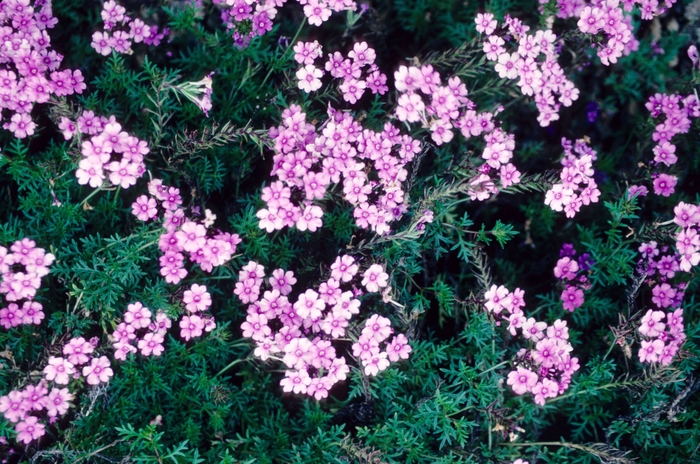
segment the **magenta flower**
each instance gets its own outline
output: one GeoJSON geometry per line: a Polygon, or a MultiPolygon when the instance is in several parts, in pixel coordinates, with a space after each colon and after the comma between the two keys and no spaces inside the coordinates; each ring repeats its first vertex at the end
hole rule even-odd
{"type": "Polygon", "coordinates": [[[378,264],[374,264],[367,269],[363,275],[362,285],[366,288],[368,292],[378,292],[380,288],[385,288],[388,284],[388,274],[384,270],[382,266],[378,264]]]}
{"type": "Polygon", "coordinates": [[[583,291],[577,287],[571,286],[567,286],[565,290],[562,292],[561,297],[563,304],[564,309],[572,312],[583,304],[584,300],[583,295],[583,291]]]}
{"type": "Polygon", "coordinates": [[[521,395],[533,389],[537,383],[538,379],[537,374],[523,367],[518,367],[516,371],[511,371],[508,375],[507,385],[511,385],[513,390],[517,395],[521,395]]]}
{"type": "Polygon", "coordinates": [[[163,353],[164,349],[163,343],[164,339],[163,335],[159,333],[149,333],[144,336],[144,338],[138,342],[138,349],[141,350],[141,354],[145,356],[159,356],[163,353]]]}
{"type": "Polygon", "coordinates": [[[110,366],[111,365],[109,359],[105,356],[101,356],[99,359],[93,358],[90,365],[83,367],[82,374],[86,379],[88,384],[93,385],[97,385],[100,383],[107,383],[113,375],[113,371],[110,366]]]}
{"type": "Polygon", "coordinates": [[[677,177],[671,175],[665,174],[659,174],[659,176],[653,181],[654,191],[655,194],[667,197],[674,193],[677,182],[677,177]]]}
{"type": "Polygon", "coordinates": [[[393,331],[390,320],[387,318],[375,314],[365,321],[365,326],[362,331],[362,336],[368,338],[374,338],[379,343],[380,343],[390,336],[393,331]]]}
{"type": "Polygon", "coordinates": [[[651,290],[653,295],[652,300],[659,308],[665,308],[670,306],[673,304],[674,298],[676,295],[676,290],[671,287],[668,283],[664,283],[656,286],[651,290]]]}
{"type": "Polygon", "coordinates": [[[73,364],[63,358],[51,356],[49,358],[48,365],[43,370],[46,380],[53,381],[57,384],[62,385],[68,384],[70,377],[76,372],[73,364]]]}
{"type": "Polygon", "coordinates": [[[54,417],[65,414],[70,406],[69,402],[74,398],[67,388],[57,389],[59,388],[53,388],[46,398],[44,403],[49,417],[54,417]]]}
{"type": "Polygon", "coordinates": [[[151,321],[150,320],[152,313],[148,308],[143,307],[142,303],[137,302],[129,305],[128,304],[127,311],[124,315],[124,322],[132,326],[136,329],[148,327],[151,321]]]}
{"type": "Polygon", "coordinates": [[[319,298],[319,294],[315,291],[309,288],[306,292],[300,295],[297,302],[293,306],[299,316],[303,318],[317,319],[321,317],[322,313],[326,306],[324,300],[319,298]]]}
{"type": "Polygon", "coordinates": [[[286,370],[285,374],[285,378],[280,381],[280,384],[283,388],[284,392],[304,393],[306,393],[307,389],[311,382],[311,379],[305,369],[297,371],[286,370]]]}
{"type": "Polygon", "coordinates": [[[331,266],[331,276],[338,281],[344,282],[348,282],[358,273],[358,266],[355,262],[355,259],[351,256],[345,255],[341,257],[337,257],[335,261],[331,266]]]}
{"type": "Polygon", "coordinates": [[[363,359],[363,363],[365,366],[365,375],[370,376],[375,376],[381,371],[385,370],[390,364],[390,362],[387,358],[387,352],[381,352],[374,355],[368,359],[363,359]]]}
{"type": "Polygon", "coordinates": [[[29,444],[32,441],[39,438],[45,434],[45,426],[38,422],[39,418],[32,416],[28,416],[24,421],[19,423],[15,426],[15,430],[17,433],[17,440],[25,444],[29,444]]]}
{"type": "Polygon", "coordinates": [[[660,357],[663,353],[665,345],[663,341],[659,339],[654,340],[645,340],[641,342],[641,347],[638,353],[639,358],[641,362],[648,362],[646,363],[658,362],[660,357]]]}
{"type": "Polygon", "coordinates": [[[183,301],[186,305],[186,309],[191,312],[206,311],[212,303],[211,297],[207,290],[206,286],[203,285],[193,284],[190,289],[185,291],[183,297],[183,301]]]}
{"type": "Polygon", "coordinates": [[[157,204],[155,199],[149,198],[145,195],[140,195],[132,205],[132,212],[139,220],[143,221],[147,221],[151,219],[157,215],[157,204]]]}
{"type": "Polygon", "coordinates": [[[198,337],[202,335],[205,324],[201,317],[195,315],[190,316],[184,316],[179,323],[181,329],[180,336],[186,340],[184,341],[188,341],[192,338],[198,337]]]}
{"type": "Polygon", "coordinates": [[[404,334],[398,334],[390,341],[386,348],[387,356],[391,362],[396,362],[400,359],[408,359],[409,355],[412,351],[411,347],[408,343],[408,341],[404,334]]]}
{"type": "Polygon", "coordinates": [[[68,361],[75,365],[81,365],[86,363],[90,360],[87,354],[94,352],[94,347],[82,337],[70,339],[70,342],[63,347],[63,354],[68,356],[68,361]]]}
{"type": "Polygon", "coordinates": [[[242,323],[241,328],[243,331],[243,336],[247,338],[252,338],[257,341],[265,341],[271,334],[271,329],[267,324],[268,320],[267,317],[261,314],[249,314],[246,319],[246,321],[242,323]]]}
{"type": "Polygon", "coordinates": [[[641,334],[648,337],[653,338],[657,337],[662,334],[666,326],[661,320],[667,315],[662,311],[654,311],[649,309],[641,321],[638,331],[641,334]]]}
{"type": "Polygon", "coordinates": [[[11,391],[8,395],[0,397],[0,410],[4,415],[5,418],[11,422],[17,422],[24,419],[27,414],[26,404],[22,393],[18,391],[11,391]]]}

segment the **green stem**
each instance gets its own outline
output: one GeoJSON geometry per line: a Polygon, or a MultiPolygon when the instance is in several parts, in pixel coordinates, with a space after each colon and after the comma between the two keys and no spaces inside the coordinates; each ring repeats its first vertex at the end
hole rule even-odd
{"type": "Polygon", "coordinates": [[[225,372],[232,367],[241,362],[247,361],[245,360],[247,359],[244,358],[235,360],[229,364],[216,374],[213,378],[215,378],[219,376],[225,372]]]}
{"type": "Polygon", "coordinates": [[[504,361],[500,363],[478,374],[480,376],[481,376],[500,367],[501,367],[510,363],[510,361],[504,361]]]}
{"type": "Polygon", "coordinates": [[[612,383],[599,386],[588,390],[582,391],[571,392],[552,398],[547,401],[547,405],[575,395],[577,396],[590,393],[601,390],[605,390],[619,387],[623,387],[629,385],[633,385],[633,382],[621,382],[617,383],[612,383]]]}
{"type": "MultiPolygon", "coordinates": [[[[306,23],[306,18],[305,16],[300,24],[298,29],[295,35],[292,39],[289,46],[282,55],[280,60],[284,60],[289,52],[289,50],[293,49],[293,45],[296,41],[303,27],[306,23]]],[[[264,87],[267,81],[274,69],[274,66],[269,69],[267,74],[263,80],[260,88],[264,87]]]]}

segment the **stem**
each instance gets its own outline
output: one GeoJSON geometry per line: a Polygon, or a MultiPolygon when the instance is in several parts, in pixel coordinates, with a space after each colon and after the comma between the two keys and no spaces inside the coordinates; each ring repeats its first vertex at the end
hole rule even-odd
{"type": "Polygon", "coordinates": [[[620,382],[618,383],[612,383],[599,386],[588,390],[577,392],[572,392],[564,394],[548,400],[546,404],[550,404],[569,397],[576,395],[581,395],[591,393],[599,390],[603,390],[620,387],[623,387],[627,385],[633,385],[633,382],[620,382]]]}
{"type": "Polygon", "coordinates": [[[213,378],[215,378],[222,374],[229,369],[238,363],[246,361],[245,357],[240,359],[237,359],[232,362],[225,367],[215,375],[214,376],[213,378]]]}
{"type": "Polygon", "coordinates": [[[487,373],[505,365],[511,362],[509,361],[504,361],[478,374],[480,376],[481,376],[487,373]]]}
{"type": "Polygon", "coordinates": [[[103,184],[87,196],[80,204],[81,208],[82,207],[94,196],[99,192],[104,190],[109,191],[113,189],[107,189],[103,184]]]}
{"type": "MultiPolygon", "coordinates": [[[[281,56],[280,60],[286,59],[286,55],[287,55],[290,49],[292,49],[293,45],[296,41],[303,27],[306,23],[306,18],[305,16],[300,24],[298,29],[295,35],[291,41],[289,46],[281,56]]],[[[271,67],[262,82],[261,87],[264,87],[265,84],[273,71],[274,67],[271,67]]]]}
{"type": "Polygon", "coordinates": [[[112,447],[119,443],[124,441],[124,439],[120,439],[115,441],[108,445],[106,445],[91,452],[91,453],[81,457],[77,458],[78,459],[72,462],[77,463],[83,460],[93,456],[99,453],[100,452],[112,447]]]}

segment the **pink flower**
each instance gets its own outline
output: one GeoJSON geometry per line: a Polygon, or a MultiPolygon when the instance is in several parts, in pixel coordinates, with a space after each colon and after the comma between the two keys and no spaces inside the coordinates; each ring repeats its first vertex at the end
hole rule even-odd
{"type": "Polygon", "coordinates": [[[289,370],[285,371],[285,378],[280,381],[280,384],[283,388],[284,392],[306,393],[308,387],[311,383],[311,379],[305,369],[294,371],[289,370]]]}
{"type": "Polygon", "coordinates": [[[53,388],[46,398],[45,403],[46,410],[49,417],[54,417],[65,414],[70,406],[69,402],[74,398],[67,388],[57,389],[59,388],[53,388]]]}
{"type": "Polygon", "coordinates": [[[154,356],[159,356],[163,353],[164,349],[163,343],[164,341],[164,336],[159,333],[147,333],[142,340],[138,341],[138,348],[143,356],[150,356],[151,354],[154,356]]]}
{"type": "Polygon", "coordinates": [[[565,290],[562,292],[561,297],[563,304],[564,309],[573,312],[574,310],[582,305],[584,301],[583,292],[582,290],[576,287],[572,286],[567,286],[565,290]]]}
{"type": "Polygon", "coordinates": [[[357,273],[359,268],[357,264],[355,264],[355,260],[351,255],[338,256],[331,266],[331,277],[339,281],[346,282],[350,282],[357,273]]]}
{"type": "Polygon", "coordinates": [[[296,75],[298,79],[298,88],[308,93],[320,89],[322,85],[320,78],[324,75],[323,70],[317,68],[311,64],[309,64],[297,71],[296,75]]]}
{"type": "Polygon", "coordinates": [[[202,225],[191,221],[187,221],[182,225],[181,229],[175,233],[180,245],[182,246],[184,250],[192,253],[203,247],[206,242],[206,228],[202,225]]]}
{"type": "Polygon", "coordinates": [[[149,198],[145,195],[140,195],[132,205],[132,212],[139,220],[143,221],[147,221],[151,219],[157,215],[157,204],[155,199],[149,198]]]}
{"type": "Polygon", "coordinates": [[[665,174],[659,174],[659,176],[653,181],[654,191],[655,194],[667,197],[674,193],[677,182],[677,177],[671,175],[665,174]]]}
{"type": "Polygon", "coordinates": [[[641,342],[641,347],[638,353],[639,358],[641,362],[645,362],[650,363],[659,361],[659,359],[663,352],[665,346],[663,341],[659,339],[654,340],[645,340],[641,342]]]}
{"type": "Polygon", "coordinates": [[[380,343],[390,336],[393,331],[390,320],[387,318],[375,314],[365,321],[365,326],[362,331],[362,336],[368,338],[373,338],[380,343]]]}
{"type": "Polygon", "coordinates": [[[241,328],[243,331],[243,336],[260,342],[266,340],[271,334],[271,329],[267,324],[268,320],[266,316],[261,314],[248,314],[246,321],[242,323],[241,328]]]}
{"type": "Polygon", "coordinates": [[[296,226],[299,230],[304,231],[308,229],[310,232],[314,232],[323,225],[321,218],[323,215],[323,211],[319,206],[313,205],[307,205],[303,213],[296,222],[296,226]]]}
{"type": "Polygon", "coordinates": [[[98,31],[98,32],[93,33],[91,47],[104,56],[111,54],[112,48],[110,44],[111,39],[108,33],[103,33],[98,31]]]}
{"type": "Polygon", "coordinates": [[[299,41],[294,47],[293,49],[295,53],[294,57],[296,61],[300,64],[309,65],[313,64],[314,60],[322,56],[322,48],[318,41],[310,42],[305,42],[299,41]]]}
{"type": "Polygon", "coordinates": [[[649,309],[641,321],[638,330],[639,333],[650,338],[655,338],[662,334],[666,326],[661,320],[665,317],[665,313],[662,311],[654,311],[649,309]]]}
{"type": "Polygon", "coordinates": [[[90,365],[83,367],[82,374],[86,379],[87,383],[90,385],[97,385],[100,383],[107,383],[113,375],[113,371],[110,366],[110,360],[105,356],[101,356],[99,359],[93,358],[90,365]]]}
{"type": "Polygon", "coordinates": [[[544,322],[537,322],[535,319],[531,317],[524,322],[522,326],[522,331],[524,338],[528,339],[532,339],[533,341],[537,341],[541,340],[544,336],[544,331],[547,327],[547,324],[544,322]]]}
{"type": "Polygon", "coordinates": [[[11,422],[17,422],[24,419],[27,415],[26,405],[22,393],[18,391],[12,391],[6,396],[0,397],[0,410],[4,415],[5,418],[11,422]]]}
{"type": "Polygon", "coordinates": [[[559,391],[559,386],[556,381],[545,378],[534,386],[531,391],[535,396],[535,403],[541,405],[545,405],[545,398],[551,398],[556,397],[559,391]]]}
{"type": "Polygon", "coordinates": [[[402,334],[398,334],[390,341],[386,348],[387,355],[390,361],[396,362],[400,359],[408,359],[410,352],[411,354],[412,349],[408,342],[407,338],[402,334]]]}
{"type": "Polygon", "coordinates": [[[491,35],[497,27],[497,22],[494,18],[493,14],[489,13],[481,14],[481,13],[476,16],[475,20],[476,26],[476,30],[480,33],[484,33],[487,35],[491,35]]]}
{"type": "Polygon", "coordinates": [[[144,307],[140,302],[137,302],[129,305],[128,304],[127,311],[124,315],[124,321],[128,324],[132,326],[136,329],[148,327],[152,313],[149,309],[144,307]]]}
{"type": "Polygon", "coordinates": [[[4,124],[4,128],[10,131],[14,132],[14,136],[17,138],[24,138],[29,135],[33,135],[36,125],[31,119],[30,115],[26,113],[18,114],[20,113],[15,113],[11,118],[9,123],[4,124]]]}
{"type": "Polygon", "coordinates": [[[82,337],[70,339],[70,342],[63,347],[63,354],[68,356],[68,361],[75,365],[81,365],[87,363],[90,359],[87,355],[94,351],[94,347],[82,337]]]}
{"type": "Polygon", "coordinates": [[[33,416],[29,416],[22,422],[18,423],[15,427],[17,434],[17,440],[25,444],[29,444],[32,441],[39,438],[45,434],[45,426],[39,422],[38,418],[33,416]]]}
{"type": "Polygon", "coordinates": [[[190,316],[184,316],[179,323],[181,329],[180,336],[186,340],[184,341],[188,341],[192,338],[198,337],[202,335],[205,324],[201,317],[195,315],[190,316]]]}
{"type": "Polygon", "coordinates": [[[518,367],[516,371],[511,371],[508,375],[507,385],[511,385],[513,390],[518,396],[532,390],[537,383],[538,379],[537,374],[523,367],[518,367]]]}
{"type": "Polygon", "coordinates": [[[292,271],[288,271],[286,272],[282,269],[277,269],[272,272],[272,276],[269,280],[270,285],[274,290],[278,290],[281,295],[288,295],[291,291],[293,286],[297,281],[292,271]]]}
{"type": "Polygon", "coordinates": [[[322,316],[322,312],[325,308],[325,302],[319,298],[319,294],[315,291],[309,288],[306,292],[300,295],[298,301],[293,306],[299,316],[303,318],[317,319],[322,316]]]}
{"type": "Polygon", "coordinates": [[[183,297],[183,302],[185,303],[187,311],[194,312],[203,311],[207,310],[212,303],[211,296],[207,291],[207,287],[203,285],[193,284],[190,289],[185,291],[183,297]]]}
{"type": "Polygon", "coordinates": [[[572,261],[570,257],[565,257],[560,259],[554,269],[554,273],[555,277],[561,280],[571,280],[575,278],[577,273],[579,269],[579,265],[576,261],[572,261]]]}
{"type": "Polygon", "coordinates": [[[382,266],[378,264],[374,264],[364,272],[363,276],[362,285],[366,288],[368,292],[378,292],[380,288],[385,288],[388,284],[388,274],[384,270],[382,266]]]}
{"type": "Polygon", "coordinates": [[[671,287],[668,283],[664,283],[656,286],[651,290],[653,295],[652,300],[659,308],[665,308],[670,306],[673,304],[674,300],[673,300],[676,295],[676,290],[671,287]]]}
{"type": "Polygon", "coordinates": [[[48,364],[43,370],[46,380],[53,381],[57,384],[62,385],[68,384],[70,377],[76,372],[73,364],[63,358],[50,356],[49,359],[48,364]]]}
{"type": "Polygon", "coordinates": [[[375,376],[381,371],[385,370],[390,364],[390,362],[387,358],[387,352],[381,352],[374,355],[368,359],[362,361],[365,366],[365,375],[370,376],[375,376]]]}

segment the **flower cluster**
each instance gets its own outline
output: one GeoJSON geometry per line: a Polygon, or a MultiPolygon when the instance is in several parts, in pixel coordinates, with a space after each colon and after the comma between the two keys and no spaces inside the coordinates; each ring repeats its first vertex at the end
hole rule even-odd
{"type": "Polygon", "coordinates": [[[113,51],[117,53],[128,54],[134,53],[131,48],[132,43],[143,43],[155,46],[159,45],[163,38],[169,34],[168,27],[159,33],[156,26],[148,26],[140,19],[132,19],[126,15],[126,9],[112,0],[108,0],[103,5],[101,16],[104,23],[104,32],[97,31],[93,33],[91,46],[98,53],[104,56],[110,55],[113,51]],[[120,26],[125,30],[116,30],[120,26]]]}
{"type": "Polygon", "coordinates": [[[108,118],[96,116],[93,111],[84,111],[75,123],[63,116],[59,127],[68,141],[78,132],[91,136],[89,140],[82,141],[81,148],[81,153],[83,157],[79,163],[76,176],[80,185],[88,184],[94,188],[101,187],[107,176],[107,170],[109,182],[124,189],[136,184],[138,178],[142,177],[146,170],[143,157],[150,152],[147,142],[139,139],[122,130],[122,126],[117,122],[114,116],[108,118]]]}
{"type": "Polygon", "coordinates": [[[17,440],[26,444],[41,437],[45,434],[45,425],[41,423],[35,414],[45,411],[49,419],[51,425],[70,408],[74,396],[68,388],[59,388],[54,386],[49,393],[48,382],[61,386],[68,385],[72,379],[77,380],[82,376],[89,385],[98,385],[102,383],[108,383],[113,374],[110,361],[106,356],[91,356],[98,344],[97,336],[87,341],[82,337],[72,338],[63,348],[62,352],[65,357],[50,356],[47,365],[43,368],[44,378],[36,385],[27,385],[23,391],[12,391],[7,395],[0,398],[0,410],[8,421],[16,424],[17,440]]]}
{"type": "MultiPolygon", "coordinates": [[[[336,52],[329,56],[324,68],[335,78],[344,80],[339,87],[346,102],[354,105],[363,95],[368,87],[372,93],[382,95],[388,91],[386,84],[386,75],[380,72],[374,61],[376,57],[375,51],[365,42],[354,43],[353,50],[348,53],[349,58],[345,58],[340,52],[336,52]],[[368,65],[367,73],[363,78],[362,71],[368,65]]],[[[294,46],[295,60],[304,66],[297,71],[298,87],[308,93],[319,89],[322,85],[320,79],[324,74],[323,70],[316,67],[313,62],[319,58],[323,57],[322,47],[316,42],[299,42],[294,46]]]]}
{"type": "MultiPolygon", "coordinates": [[[[335,383],[345,379],[349,369],[344,356],[338,356],[333,341],[345,336],[351,318],[360,312],[359,291],[342,290],[342,286],[351,284],[359,272],[359,266],[351,256],[346,255],[338,257],[332,265],[330,278],[315,289],[307,289],[292,302],[289,296],[296,281],[293,272],[280,269],[274,270],[268,281],[270,289],[260,294],[265,275],[264,267],[252,261],[242,268],[234,292],[243,303],[248,304],[248,316],[241,326],[244,337],[252,338],[256,343],[255,355],[264,361],[270,358],[281,360],[288,368],[280,384],[286,392],[305,393],[319,400],[328,396],[328,392],[335,383]],[[281,357],[275,357],[278,352],[281,357]]],[[[408,358],[411,349],[405,336],[397,335],[387,345],[385,351],[380,352],[379,346],[393,331],[389,320],[375,314],[367,320],[360,339],[353,346],[354,356],[360,356],[367,375],[375,375],[388,366],[390,361],[408,358]]],[[[388,276],[380,265],[374,263],[362,275],[362,284],[368,292],[372,293],[388,286],[388,276]]]]}
{"type": "Polygon", "coordinates": [[[680,228],[675,237],[676,243],[676,248],[681,258],[678,266],[681,271],[690,272],[692,266],[697,266],[700,262],[700,235],[698,235],[698,227],[700,224],[700,208],[696,205],[680,202],[674,209],[674,221],[680,228]]]}
{"type": "Polygon", "coordinates": [[[405,167],[421,149],[419,142],[406,135],[400,135],[399,130],[387,122],[382,133],[365,129],[347,112],[337,111],[330,107],[328,111],[329,119],[323,123],[320,135],[314,125],[306,122],[306,116],[298,105],[293,105],[282,113],[283,126],[270,128],[270,137],[275,141],[272,175],[278,178],[262,190],[262,198],[267,207],[257,212],[260,228],[270,232],[295,225],[299,230],[313,232],[322,226],[323,210],[313,201],[323,199],[330,185],[340,183],[342,175],[343,197],[355,207],[353,214],[358,227],[372,230],[379,234],[386,234],[390,231],[389,223],[400,218],[407,209],[401,184],[407,177],[408,172],[405,167]],[[292,199],[301,196],[303,200],[300,205],[294,203],[292,199]],[[368,173],[367,165],[373,166],[375,170],[368,173]],[[370,176],[378,178],[373,181],[370,176]]]}
{"type": "Polygon", "coordinates": [[[497,127],[493,119],[495,114],[488,112],[479,113],[475,111],[476,105],[467,96],[469,91],[457,76],[449,78],[446,86],[440,85],[442,81],[440,74],[430,65],[425,65],[419,68],[414,66],[400,66],[394,75],[396,88],[400,93],[395,114],[398,119],[407,123],[420,122],[431,130],[431,138],[438,145],[450,142],[454,136],[452,129],[459,129],[465,138],[481,136],[487,144],[481,156],[486,161],[479,169],[479,173],[471,179],[468,193],[472,200],[485,200],[492,194],[499,193],[491,174],[499,175],[501,187],[505,188],[520,181],[520,173],[510,161],[515,145],[514,136],[506,133],[497,127]]]}
{"type": "Polygon", "coordinates": [[[691,267],[700,263],[700,239],[695,228],[700,222],[700,214],[696,205],[681,203],[674,208],[675,216],[674,221],[680,228],[676,236],[676,245],[680,254],[674,252],[665,246],[659,247],[655,241],[642,244],[638,249],[642,256],[638,263],[638,273],[648,276],[646,282],[652,289],[652,302],[658,310],[649,309],[641,320],[638,331],[642,339],[638,355],[641,362],[651,363],[658,362],[664,365],[669,365],[685,340],[682,303],[685,294],[686,282],[674,283],[672,279],[680,272],[689,272],[691,267]],[[665,317],[666,323],[661,322],[665,317]]]}
{"type": "Polygon", "coordinates": [[[536,404],[544,405],[546,399],[556,397],[568,389],[573,373],[579,369],[578,358],[569,356],[573,349],[568,341],[569,335],[566,321],[557,320],[550,326],[545,322],[538,321],[532,317],[526,318],[522,309],[525,305],[524,299],[524,291],[518,288],[511,293],[506,287],[493,285],[485,295],[485,308],[509,323],[508,329],[514,337],[520,328],[521,335],[532,345],[529,349],[522,348],[515,357],[515,369],[508,374],[507,383],[517,395],[532,393],[536,404]]]}
{"type": "MultiPolygon", "coordinates": [[[[675,0],[666,0],[662,3],[657,0],[622,0],[622,2],[616,1],[611,3],[607,3],[607,8],[618,8],[619,3],[622,3],[625,12],[632,12],[636,3],[638,4],[642,19],[649,20],[656,16],[663,14],[669,8],[675,4],[675,0]]],[[[558,9],[557,16],[561,18],[582,17],[582,12],[589,8],[592,10],[591,6],[580,0],[557,0],[557,5],[558,9]]],[[[597,2],[593,2],[595,7],[599,9],[599,14],[601,14],[600,10],[605,7],[606,3],[597,2]]],[[[540,4],[546,4],[547,0],[540,0],[540,4]]],[[[588,26],[596,24],[587,22],[588,26]]],[[[623,20],[628,21],[629,15],[623,20]]],[[[612,18],[605,18],[607,22],[612,18]]],[[[637,50],[634,46],[631,51],[637,50]]],[[[615,17],[619,13],[614,13],[615,17]]],[[[599,28],[604,28],[601,24],[599,28]]]]}
{"type": "Polygon", "coordinates": [[[677,308],[676,310],[667,312],[649,309],[642,319],[638,330],[639,334],[643,337],[638,354],[640,362],[647,363],[659,363],[666,366],[671,364],[675,355],[677,354],[686,337],[684,330],[683,317],[683,308],[677,308]],[[665,317],[666,323],[662,322],[665,317]]]}
{"type": "MultiPolygon", "coordinates": [[[[657,172],[662,163],[669,167],[677,162],[676,146],[670,142],[676,134],[685,134],[690,130],[691,124],[690,118],[700,117],[700,103],[694,93],[684,97],[675,94],[669,95],[657,93],[648,100],[645,106],[649,111],[654,120],[664,114],[665,120],[656,126],[652,138],[657,145],[653,148],[654,158],[652,164],[657,172]]],[[[677,177],[669,174],[655,172],[652,175],[654,179],[653,184],[655,194],[667,197],[674,193],[677,177]]]]}
{"type": "Polygon", "coordinates": [[[527,34],[529,27],[516,18],[506,15],[504,28],[508,28],[504,38],[494,33],[499,25],[491,13],[477,15],[475,19],[477,32],[486,34],[484,50],[488,59],[496,63],[495,70],[501,78],[518,79],[517,83],[523,95],[532,96],[539,112],[538,121],[542,127],[546,127],[553,121],[559,119],[559,110],[561,105],[568,107],[578,98],[579,92],[573,83],[567,79],[562,68],[557,62],[558,54],[555,45],[557,37],[550,29],[537,31],[534,35],[527,34]],[[504,48],[505,39],[516,39],[518,48],[510,53],[504,48]]]}
{"type": "Polygon", "coordinates": [[[572,218],[580,209],[582,205],[587,205],[598,202],[600,192],[593,178],[594,172],[591,163],[597,159],[595,150],[588,146],[586,140],[580,139],[573,144],[567,138],[562,138],[562,145],[564,149],[564,156],[560,163],[564,166],[560,175],[562,183],[554,184],[547,192],[545,198],[545,204],[549,205],[554,211],[565,211],[567,217],[572,218]]]}
{"type": "Polygon", "coordinates": [[[7,329],[23,324],[40,324],[45,317],[42,305],[34,300],[37,291],[41,284],[41,278],[49,274],[49,267],[55,259],[54,255],[37,246],[33,240],[25,238],[15,242],[9,249],[0,246],[0,294],[4,294],[9,304],[0,310],[0,325],[7,329]]]}
{"type": "MultiPolygon", "coordinates": [[[[232,36],[236,47],[241,48],[247,47],[252,39],[257,36],[261,36],[273,29],[273,21],[277,15],[278,9],[284,5],[287,0],[214,0],[213,4],[218,4],[222,9],[221,17],[228,30],[233,31],[232,36]]],[[[338,12],[346,10],[355,11],[357,6],[353,0],[299,0],[309,24],[319,26],[330,18],[333,11],[338,12]]]]}
{"type": "Polygon", "coordinates": [[[46,103],[51,95],[62,96],[80,93],[86,88],[81,70],[58,70],[64,56],[50,49],[51,39],[47,31],[57,25],[57,20],[52,13],[52,5],[50,1],[36,2],[36,8],[29,5],[29,1],[11,0],[2,2],[0,10],[0,84],[0,122],[3,118],[2,112],[7,109],[10,113],[9,122],[4,123],[3,128],[10,131],[18,138],[24,138],[34,134],[36,126],[30,115],[35,103],[46,103]]]}
{"type": "Polygon", "coordinates": [[[221,232],[212,235],[210,228],[216,218],[209,210],[205,210],[205,216],[201,222],[187,218],[181,206],[183,201],[178,188],[164,185],[161,179],[154,179],[147,184],[150,196],[140,195],[132,205],[132,212],[139,220],[146,221],[156,218],[159,214],[159,209],[164,212],[162,222],[164,230],[159,239],[159,248],[163,254],[160,258],[161,274],[169,284],[177,284],[188,274],[184,263],[185,253],[206,272],[211,272],[213,267],[222,265],[229,261],[235,252],[237,244],[242,242],[238,235],[221,232]]]}
{"type": "Polygon", "coordinates": [[[554,270],[554,274],[556,278],[565,283],[565,288],[560,296],[564,309],[572,312],[583,304],[584,300],[584,291],[590,288],[590,284],[585,274],[590,270],[594,262],[589,253],[583,253],[576,259],[576,251],[572,244],[564,244],[560,251],[560,257],[554,270]]]}
{"type": "Polygon", "coordinates": [[[617,62],[618,58],[627,55],[638,48],[639,43],[633,35],[632,16],[624,14],[623,10],[619,6],[619,0],[607,0],[596,5],[584,7],[577,15],[579,19],[577,25],[580,31],[598,37],[603,37],[597,48],[597,54],[602,64],[607,66],[617,62]]]}

